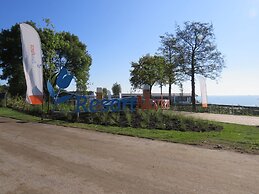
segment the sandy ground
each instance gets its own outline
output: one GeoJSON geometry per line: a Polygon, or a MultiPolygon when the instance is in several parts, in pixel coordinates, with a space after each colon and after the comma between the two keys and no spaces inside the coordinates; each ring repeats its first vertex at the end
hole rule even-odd
{"type": "Polygon", "coordinates": [[[203,113],[201,113],[183,112],[176,112],[177,114],[181,114],[197,118],[200,118],[205,120],[209,120],[222,122],[229,123],[234,123],[243,125],[258,126],[259,126],[259,117],[253,116],[232,115],[222,114],[203,113]]]}
{"type": "Polygon", "coordinates": [[[221,193],[232,194],[252,194],[259,193],[259,156],[243,154],[220,150],[211,150],[185,145],[108,134],[73,128],[69,128],[43,124],[29,123],[23,123],[12,119],[0,118],[0,193],[11,194],[15,193],[19,194],[60,193],[131,193],[178,193],[217,194],[221,193]]]}

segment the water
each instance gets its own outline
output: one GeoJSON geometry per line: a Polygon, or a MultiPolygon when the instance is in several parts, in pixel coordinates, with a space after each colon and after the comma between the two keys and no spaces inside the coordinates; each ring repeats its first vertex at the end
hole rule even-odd
{"type": "MultiPolygon", "coordinates": [[[[255,106],[259,107],[259,95],[250,95],[246,96],[242,95],[244,96],[208,96],[208,103],[210,104],[214,104],[231,105],[250,106],[255,106]]],[[[200,96],[196,99],[200,101],[200,96]]]]}

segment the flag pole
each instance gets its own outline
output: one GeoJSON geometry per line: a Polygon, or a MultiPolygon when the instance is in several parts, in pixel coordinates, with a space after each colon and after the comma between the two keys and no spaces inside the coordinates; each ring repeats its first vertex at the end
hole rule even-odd
{"type": "Polygon", "coordinates": [[[41,65],[42,65],[42,84],[43,82],[42,87],[42,104],[41,109],[42,107],[41,121],[43,121],[44,117],[44,74],[43,61],[41,65]]]}
{"type": "Polygon", "coordinates": [[[43,95],[42,99],[42,103],[41,110],[42,108],[41,115],[41,121],[43,121],[44,117],[43,113],[44,115],[44,109],[43,111],[44,107],[44,95],[43,95]]]}

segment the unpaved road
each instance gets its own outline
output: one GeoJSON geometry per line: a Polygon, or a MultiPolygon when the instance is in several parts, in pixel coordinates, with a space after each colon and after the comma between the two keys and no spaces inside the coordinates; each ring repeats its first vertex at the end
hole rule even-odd
{"type": "Polygon", "coordinates": [[[0,192],[9,194],[16,193],[22,194],[57,193],[63,194],[68,193],[169,193],[187,193],[208,194],[219,193],[234,194],[259,193],[259,156],[242,154],[226,151],[211,150],[185,145],[162,142],[130,137],[120,136],[78,129],[61,127],[44,124],[28,123],[22,123],[13,119],[0,118],[0,192]]]}

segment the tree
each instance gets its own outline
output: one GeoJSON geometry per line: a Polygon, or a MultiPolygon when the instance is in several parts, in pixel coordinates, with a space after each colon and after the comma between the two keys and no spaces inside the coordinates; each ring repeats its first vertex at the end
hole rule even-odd
{"type": "Polygon", "coordinates": [[[182,61],[182,54],[177,44],[177,41],[174,35],[167,33],[163,36],[160,36],[161,40],[161,47],[158,49],[164,58],[166,63],[164,69],[164,73],[165,79],[166,79],[169,86],[169,95],[170,105],[171,103],[172,84],[177,83],[182,81],[183,79],[182,73],[180,69],[180,65],[182,61]]]}
{"type": "Polygon", "coordinates": [[[68,32],[60,32],[62,33],[57,33],[57,34],[59,38],[59,47],[56,51],[58,59],[56,62],[59,68],[64,66],[71,71],[74,76],[75,74],[77,91],[85,92],[87,88],[87,81],[89,78],[89,73],[91,62],[91,58],[87,51],[87,49],[86,45],[81,42],[80,41],[78,37],[68,32]]]}
{"type": "Polygon", "coordinates": [[[103,98],[108,98],[108,92],[107,88],[103,88],[102,90],[103,94],[103,98]]]}
{"type": "Polygon", "coordinates": [[[160,56],[154,56],[156,64],[157,64],[157,69],[156,73],[157,81],[156,83],[158,84],[160,88],[161,97],[162,99],[162,93],[163,93],[162,89],[164,85],[168,82],[166,69],[166,63],[164,58],[160,56]]]}
{"type": "Polygon", "coordinates": [[[152,88],[155,83],[163,84],[165,80],[162,77],[164,73],[163,68],[164,70],[164,60],[162,57],[158,56],[152,56],[148,54],[140,58],[138,62],[133,62],[131,63],[130,78],[131,85],[132,85],[134,89],[139,88],[140,88],[144,85],[149,85],[150,89],[150,94],[152,89],[152,88]]]}
{"type": "Polygon", "coordinates": [[[2,69],[2,73],[0,77],[3,80],[8,80],[7,84],[9,85],[9,93],[12,95],[24,95],[26,91],[25,79],[24,76],[22,62],[22,51],[19,25],[17,24],[13,26],[12,25],[11,29],[6,30],[2,30],[0,34],[0,66],[2,69]]]}
{"type": "Polygon", "coordinates": [[[0,83],[0,93],[4,93],[8,91],[8,86],[4,84],[5,85],[1,85],[0,83]]]}
{"type": "Polygon", "coordinates": [[[184,63],[182,64],[182,68],[185,74],[191,78],[192,98],[192,107],[194,112],[196,110],[195,89],[195,75],[199,74],[211,79],[215,79],[220,76],[220,74],[225,66],[223,57],[221,53],[217,49],[215,42],[215,37],[213,31],[213,25],[208,23],[192,22],[185,22],[182,30],[178,24],[176,31],[176,38],[184,57],[184,63]]]}
{"type": "Polygon", "coordinates": [[[116,82],[116,83],[113,84],[112,89],[113,95],[118,96],[119,96],[119,95],[121,92],[121,85],[120,84],[116,82]]]}
{"type": "MultiPolygon", "coordinates": [[[[49,20],[46,20],[47,26],[43,28],[37,28],[33,22],[26,22],[34,27],[38,32],[40,36],[42,45],[43,57],[44,80],[50,79],[54,75],[64,66],[75,75],[76,78],[77,90],[84,91],[86,90],[86,85],[89,78],[89,68],[91,64],[91,58],[86,49],[86,45],[80,42],[77,36],[74,35],[67,32],[55,32],[52,25],[50,24],[49,20]]],[[[9,93],[12,95],[25,95],[26,89],[26,85],[23,71],[22,58],[22,53],[19,24],[16,24],[10,28],[12,29],[2,30],[0,34],[0,68],[2,68],[2,74],[0,78],[6,80],[9,86],[9,93]]]]}

